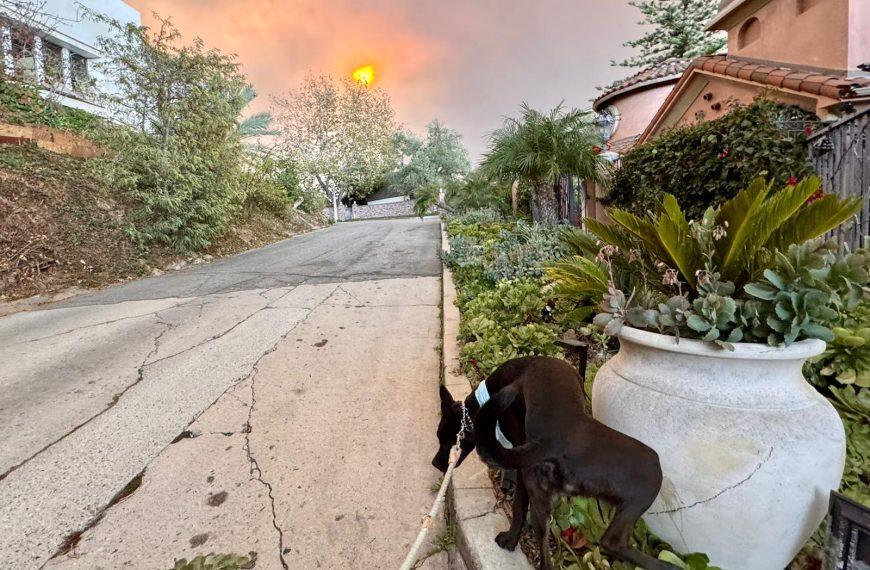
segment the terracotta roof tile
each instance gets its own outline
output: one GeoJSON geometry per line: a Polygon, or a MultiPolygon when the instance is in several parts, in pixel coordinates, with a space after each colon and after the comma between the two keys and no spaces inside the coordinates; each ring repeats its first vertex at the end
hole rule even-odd
{"type": "Polygon", "coordinates": [[[752,72],[756,70],[760,66],[756,65],[748,65],[739,69],[737,75],[738,78],[747,80],[751,78],[752,72]]]}
{"type": "Polygon", "coordinates": [[[840,88],[834,86],[828,85],[822,85],[818,94],[829,98],[838,99],[840,98],[840,88]]]}
{"type": "Polygon", "coordinates": [[[669,58],[655,65],[645,69],[627,78],[598,96],[593,103],[593,108],[597,110],[607,99],[619,92],[657,80],[678,79],[688,67],[691,62],[690,60],[674,58],[669,58]]]}
{"type": "Polygon", "coordinates": [[[729,59],[725,54],[699,57],[692,63],[692,67],[717,74],[733,77],[779,88],[810,93],[837,99],[848,99],[856,96],[855,88],[870,86],[870,78],[864,77],[844,79],[840,77],[802,71],[785,67],[776,68],[745,61],[729,59]]]}

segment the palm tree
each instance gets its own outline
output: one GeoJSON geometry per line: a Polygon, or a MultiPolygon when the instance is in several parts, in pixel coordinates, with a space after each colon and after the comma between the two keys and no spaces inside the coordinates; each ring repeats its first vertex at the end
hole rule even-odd
{"type": "MultiPolygon", "coordinates": [[[[271,129],[273,118],[270,112],[265,111],[250,115],[246,118],[240,120],[237,128],[238,136],[243,139],[278,134],[276,130],[271,129]]],[[[244,86],[239,94],[246,106],[252,102],[257,96],[257,92],[249,85],[244,86]]]]}
{"type": "Polygon", "coordinates": [[[485,154],[480,169],[488,178],[512,181],[518,177],[527,180],[533,188],[533,216],[536,221],[546,224],[558,223],[558,206],[554,190],[554,180],[561,175],[574,175],[591,181],[599,178],[598,157],[592,148],[601,142],[601,135],[593,123],[589,112],[575,109],[567,110],[560,104],[546,114],[533,109],[526,103],[522,103],[520,118],[507,118],[504,126],[490,134],[490,150],[485,154]]]}

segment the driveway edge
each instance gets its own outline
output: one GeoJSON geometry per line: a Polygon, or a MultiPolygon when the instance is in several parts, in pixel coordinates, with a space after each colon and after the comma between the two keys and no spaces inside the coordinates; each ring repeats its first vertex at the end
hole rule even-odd
{"type": "MultiPolygon", "coordinates": [[[[475,453],[468,456],[461,467],[455,471],[449,488],[451,519],[456,529],[458,550],[468,570],[502,569],[531,570],[531,565],[524,554],[518,549],[512,552],[500,548],[494,540],[497,533],[508,528],[510,523],[507,517],[496,503],[488,468],[475,453]]],[[[460,314],[455,302],[456,292],[450,269],[444,266],[442,270],[442,344],[443,348],[442,369],[443,382],[456,400],[464,400],[471,391],[471,384],[459,368],[459,346],[456,340],[459,332],[460,314]]],[[[442,251],[449,251],[449,244],[443,221],[441,225],[442,251]]]]}

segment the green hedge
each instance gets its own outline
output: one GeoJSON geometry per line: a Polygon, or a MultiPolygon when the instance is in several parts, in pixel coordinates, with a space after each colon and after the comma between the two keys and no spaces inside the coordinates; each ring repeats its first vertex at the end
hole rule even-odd
{"type": "Polygon", "coordinates": [[[812,116],[798,108],[784,106],[761,98],[747,106],[735,106],[721,119],[670,129],[653,140],[636,147],[624,155],[606,204],[639,213],[649,210],[660,200],[663,193],[673,194],[691,218],[698,218],[708,206],[714,206],[732,197],[758,176],[764,176],[784,186],[791,179],[802,179],[813,173],[806,153],[806,136],[812,130],[802,130],[812,123],[812,116]]]}

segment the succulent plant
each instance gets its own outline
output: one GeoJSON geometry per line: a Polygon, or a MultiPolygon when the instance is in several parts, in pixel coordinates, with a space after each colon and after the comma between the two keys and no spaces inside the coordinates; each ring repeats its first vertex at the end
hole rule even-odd
{"type": "Polygon", "coordinates": [[[737,312],[737,302],[731,297],[710,293],[695,300],[692,305],[694,312],[687,317],[687,324],[692,330],[703,334],[702,339],[708,341],[715,341],[727,343],[739,342],[743,336],[743,331],[737,324],[736,318],[737,312]]]}
{"type": "Polygon", "coordinates": [[[832,329],[835,336],[834,340],[829,343],[826,351],[814,360],[818,366],[818,372],[825,378],[822,385],[832,382],[845,385],[851,384],[864,388],[870,388],[870,297],[853,310],[848,317],[832,329]]]}
{"type": "Polygon", "coordinates": [[[852,253],[838,254],[836,242],[816,240],[800,245],[790,245],[787,255],[776,251],[774,266],[763,271],[764,280],[747,284],[745,288],[746,293],[759,300],[759,314],[765,315],[765,323],[769,329],[767,340],[773,346],[787,345],[801,338],[816,338],[830,342],[836,338],[831,326],[840,318],[841,312],[854,309],[864,295],[868,281],[867,265],[870,260],[865,249],[852,253]]]}
{"type": "Polygon", "coordinates": [[[635,301],[635,295],[634,291],[627,299],[622,291],[611,286],[604,295],[599,307],[600,312],[593,318],[593,324],[602,329],[605,334],[612,336],[617,335],[625,324],[638,328],[651,328],[657,325],[658,312],[653,309],[638,305],[635,301]]]}
{"type": "Polygon", "coordinates": [[[663,303],[659,303],[657,309],[657,322],[661,332],[670,332],[679,338],[680,334],[680,329],[688,326],[687,321],[690,314],[692,306],[688,299],[682,295],[676,295],[671,297],[663,303]]]}

